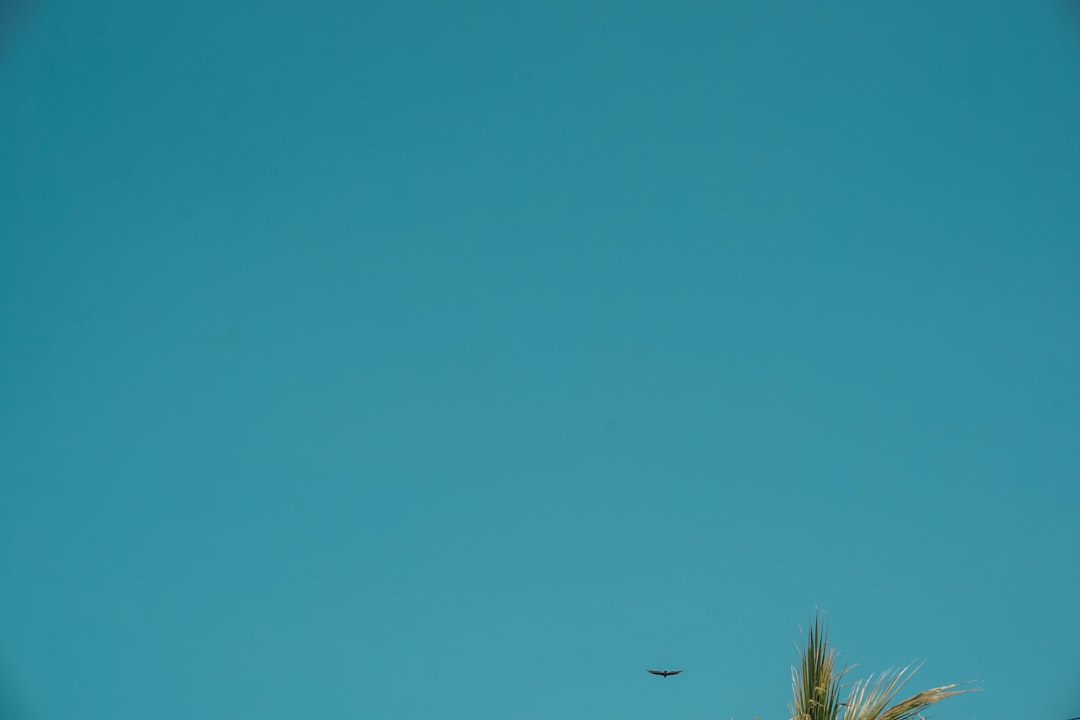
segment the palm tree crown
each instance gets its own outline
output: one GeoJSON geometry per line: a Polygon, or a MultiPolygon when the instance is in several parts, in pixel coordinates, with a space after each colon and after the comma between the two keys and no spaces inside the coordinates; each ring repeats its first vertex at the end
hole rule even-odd
{"type": "Polygon", "coordinates": [[[924,690],[898,702],[893,699],[921,666],[913,664],[853,682],[845,699],[841,699],[842,679],[850,668],[837,668],[837,651],[829,646],[827,629],[819,613],[814,616],[808,632],[806,649],[801,651],[800,666],[791,668],[794,699],[790,707],[792,720],[922,720],[921,711],[949,697],[978,689],[954,684],[924,690]]]}

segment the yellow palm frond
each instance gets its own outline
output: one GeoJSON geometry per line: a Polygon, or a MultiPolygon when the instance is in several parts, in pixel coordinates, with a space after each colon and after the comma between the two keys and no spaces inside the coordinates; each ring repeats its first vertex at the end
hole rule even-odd
{"type": "Polygon", "coordinates": [[[892,704],[895,697],[921,666],[909,666],[896,670],[890,670],[875,677],[871,676],[854,684],[844,705],[842,720],[916,720],[921,717],[921,711],[949,697],[977,689],[972,687],[964,688],[959,684],[951,684],[922,691],[897,703],[892,704]]]}

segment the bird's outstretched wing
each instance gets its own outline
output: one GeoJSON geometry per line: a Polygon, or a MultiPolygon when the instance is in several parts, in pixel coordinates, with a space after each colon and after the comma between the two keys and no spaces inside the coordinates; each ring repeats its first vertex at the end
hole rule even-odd
{"type": "Polygon", "coordinates": [[[647,672],[664,677],[672,675],[676,675],[684,671],[681,670],[659,670],[647,669],[647,672]]]}

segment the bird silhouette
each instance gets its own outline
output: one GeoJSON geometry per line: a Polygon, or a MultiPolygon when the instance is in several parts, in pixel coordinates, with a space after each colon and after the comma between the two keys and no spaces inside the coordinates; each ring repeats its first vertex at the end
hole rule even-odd
{"type": "Polygon", "coordinates": [[[661,676],[665,678],[671,675],[675,675],[679,674],[683,672],[683,670],[660,670],[646,669],[651,674],[661,676]]]}

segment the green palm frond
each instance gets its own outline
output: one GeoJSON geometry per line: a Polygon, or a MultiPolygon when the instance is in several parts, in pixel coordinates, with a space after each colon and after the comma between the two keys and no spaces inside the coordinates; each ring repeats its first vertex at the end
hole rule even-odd
{"type": "Polygon", "coordinates": [[[806,650],[802,654],[799,668],[792,668],[793,702],[790,708],[792,720],[837,720],[841,705],[840,694],[841,680],[847,669],[837,669],[837,652],[828,645],[828,632],[819,614],[813,618],[808,630],[806,650]]]}

